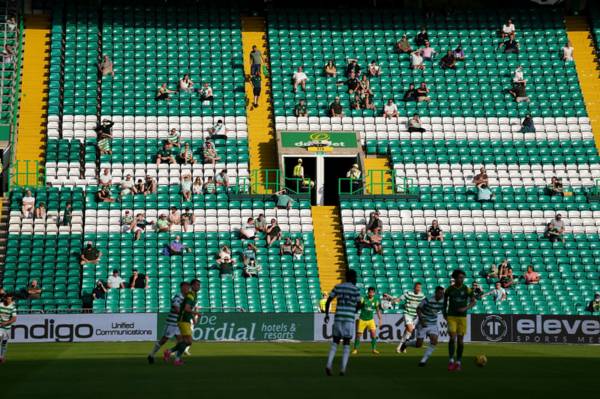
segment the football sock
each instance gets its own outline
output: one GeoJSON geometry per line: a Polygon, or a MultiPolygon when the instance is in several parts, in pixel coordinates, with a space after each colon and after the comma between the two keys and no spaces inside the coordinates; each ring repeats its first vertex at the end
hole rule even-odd
{"type": "Polygon", "coordinates": [[[461,363],[464,348],[464,344],[462,342],[458,342],[457,345],[457,362],[461,363]]]}
{"type": "Polygon", "coordinates": [[[410,332],[407,330],[406,329],[401,340],[401,342],[405,342],[409,340],[412,334],[412,332],[410,332]]]}
{"type": "Polygon", "coordinates": [[[346,369],[348,362],[350,354],[350,345],[344,345],[343,347],[342,364],[341,371],[345,373],[346,369]]]}
{"type": "Polygon", "coordinates": [[[432,353],[435,351],[436,347],[435,345],[431,344],[430,344],[425,351],[425,352],[421,360],[422,364],[423,363],[427,362],[432,353]]]}
{"type": "Polygon", "coordinates": [[[377,340],[376,338],[372,338],[371,341],[371,348],[372,350],[376,350],[377,344],[377,340]]]}
{"type": "Polygon", "coordinates": [[[7,351],[8,341],[9,340],[3,340],[0,345],[0,357],[5,357],[7,351]]]}
{"type": "Polygon", "coordinates": [[[156,353],[160,350],[161,346],[159,341],[158,341],[156,342],[155,342],[154,346],[151,352],[150,351],[150,356],[154,357],[156,353]]]}
{"type": "Polygon", "coordinates": [[[449,356],[451,361],[455,360],[454,359],[455,347],[455,342],[453,338],[451,336],[448,346],[449,356]]]}
{"type": "Polygon", "coordinates": [[[330,348],[328,356],[327,364],[327,368],[330,369],[332,368],[334,358],[336,354],[337,350],[337,344],[332,342],[330,348]]]}
{"type": "Polygon", "coordinates": [[[176,355],[177,359],[180,359],[182,356],[184,351],[187,346],[188,345],[184,342],[181,342],[177,344],[176,348],[177,353],[176,355]]]}
{"type": "Polygon", "coordinates": [[[356,340],[355,338],[354,345],[354,349],[358,350],[357,349],[359,348],[360,344],[360,340],[358,337],[356,340]]]}

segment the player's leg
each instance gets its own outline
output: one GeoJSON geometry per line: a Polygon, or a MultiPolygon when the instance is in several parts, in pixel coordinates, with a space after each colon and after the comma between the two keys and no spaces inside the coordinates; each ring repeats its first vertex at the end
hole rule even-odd
{"type": "Polygon", "coordinates": [[[341,366],[340,375],[345,375],[350,355],[350,352],[351,336],[348,336],[343,338],[343,344],[342,361],[341,366]]]}
{"type": "Polygon", "coordinates": [[[369,328],[371,339],[371,349],[373,354],[379,354],[379,353],[377,349],[377,335],[376,326],[374,320],[371,320],[371,322],[369,326],[371,328],[369,328]]]}
{"type": "MultiPolygon", "coordinates": [[[[329,350],[327,363],[326,368],[326,374],[331,377],[331,371],[334,359],[336,354],[338,345],[341,340],[341,336],[335,335],[334,334],[331,345],[329,350]]],[[[335,324],[334,327],[335,329],[335,324]]]]}
{"type": "Polygon", "coordinates": [[[148,362],[152,364],[153,362],[154,364],[154,358],[156,354],[160,349],[168,340],[169,339],[167,336],[166,331],[165,333],[161,338],[161,339],[155,342],[153,347],[151,351],[148,356],[148,362]]]}
{"type": "Polygon", "coordinates": [[[419,366],[423,367],[427,362],[429,358],[432,354],[435,351],[438,340],[438,336],[436,333],[432,332],[429,335],[429,345],[426,349],[424,354],[419,364],[419,366]]]}
{"type": "Polygon", "coordinates": [[[412,317],[404,315],[405,323],[405,330],[403,335],[400,340],[397,350],[398,353],[406,353],[406,347],[407,347],[406,343],[410,338],[414,330],[414,321],[412,317]]]}
{"type": "Polygon", "coordinates": [[[355,336],[354,347],[352,353],[353,354],[357,354],[360,343],[361,336],[364,332],[364,328],[362,320],[361,321],[360,319],[356,321],[356,331],[355,336]]]}
{"type": "Polygon", "coordinates": [[[457,327],[457,332],[456,355],[456,363],[455,370],[460,371],[461,369],[462,357],[464,349],[464,336],[466,333],[466,317],[462,317],[458,320],[457,327]]]}
{"type": "Polygon", "coordinates": [[[8,333],[3,331],[0,331],[0,363],[2,363],[6,360],[6,356],[8,344],[8,333]]]}

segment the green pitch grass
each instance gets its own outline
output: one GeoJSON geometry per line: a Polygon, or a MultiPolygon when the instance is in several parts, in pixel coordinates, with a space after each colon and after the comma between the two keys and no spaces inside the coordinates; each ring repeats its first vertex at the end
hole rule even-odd
{"type": "MultiPolygon", "coordinates": [[[[328,344],[266,343],[195,343],[183,367],[174,367],[158,358],[153,366],[145,360],[152,343],[14,344],[9,346],[8,361],[0,366],[0,393],[3,398],[49,397],[56,398],[183,398],[265,398],[356,398],[360,396],[370,398],[379,396],[403,398],[515,398],[520,397],[548,399],[576,395],[580,397],[595,397],[600,389],[600,346],[548,345],[467,345],[462,373],[446,372],[446,344],[441,344],[426,368],[416,367],[423,350],[410,348],[407,354],[397,355],[392,345],[380,344],[381,356],[370,355],[368,342],[363,342],[361,354],[351,357],[347,376],[325,377],[324,367],[328,344]],[[484,352],[489,359],[486,368],[476,368],[473,357],[484,352]]],[[[339,356],[334,370],[339,368],[339,356]]]]}

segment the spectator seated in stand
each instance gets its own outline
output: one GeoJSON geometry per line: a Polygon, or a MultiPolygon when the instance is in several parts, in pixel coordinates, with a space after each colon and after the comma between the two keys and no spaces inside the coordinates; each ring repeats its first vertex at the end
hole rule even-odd
{"type": "Polygon", "coordinates": [[[425,68],[423,55],[422,57],[422,50],[419,49],[412,52],[410,56],[411,68],[411,69],[424,70],[425,68]]]}
{"type": "Polygon", "coordinates": [[[301,99],[298,104],[294,107],[294,115],[297,117],[307,117],[308,115],[308,109],[306,103],[304,99],[301,99]]]}
{"type": "Polygon", "coordinates": [[[153,177],[149,175],[146,175],[145,182],[146,194],[154,194],[156,193],[158,188],[157,185],[157,180],[153,177]]]}
{"type": "Polygon", "coordinates": [[[381,72],[381,67],[377,64],[376,60],[372,60],[368,67],[369,76],[372,77],[377,77],[381,75],[382,71],[381,72]]]}
{"type": "Polygon", "coordinates": [[[93,300],[97,300],[98,299],[102,300],[106,299],[106,294],[108,291],[108,289],[102,281],[103,280],[97,280],[94,288],[92,291],[92,296],[93,300]]]}
{"type": "Polygon", "coordinates": [[[21,201],[22,204],[21,209],[22,214],[24,218],[33,218],[33,214],[35,209],[35,202],[36,200],[31,191],[31,190],[27,189],[21,201]]]}
{"type": "Polygon", "coordinates": [[[275,198],[276,206],[279,209],[291,209],[294,203],[294,199],[287,194],[287,190],[285,188],[274,194],[275,198]]]}
{"type": "Polygon", "coordinates": [[[175,93],[175,91],[168,89],[167,85],[168,84],[164,83],[157,89],[156,97],[155,95],[155,100],[170,100],[170,95],[174,93],[175,93]]]}
{"type": "Polygon", "coordinates": [[[240,237],[240,239],[244,239],[255,240],[256,238],[256,230],[253,217],[249,217],[244,225],[242,225],[239,231],[240,237]]]}
{"type": "Polygon", "coordinates": [[[210,87],[209,83],[205,82],[201,88],[198,91],[199,96],[201,101],[206,102],[213,101],[214,99],[213,89],[210,87]]]}
{"type": "Polygon", "coordinates": [[[494,202],[494,195],[493,193],[487,184],[481,184],[477,189],[477,201],[481,203],[490,202],[494,202]]]}
{"type": "Polygon", "coordinates": [[[99,176],[99,182],[101,186],[110,186],[112,183],[112,177],[108,168],[105,168],[101,174],[99,176]]]}
{"type": "Polygon", "coordinates": [[[395,47],[395,51],[400,54],[410,53],[412,52],[412,48],[410,44],[406,34],[403,34],[403,35],[400,40],[397,41],[395,47]]]}
{"type": "Polygon", "coordinates": [[[368,237],[366,228],[362,228],[359,233],[354,239],[355,246],[357,250],[357,255],[362,255],[362,253],[363,249],[372,247],[368,237]]]}
{"type": "Polygon", "coordinates": [[[181,133],[176,130],[178,129],[172,128],[169,132],[169,133],[166,140],[165,141],[171,145],[171,149],[173,147],[181,148],[181,133]]]}
{"type": "Polygon", "coordinates": [[[557,195],[562,196],[564,196],[564,188],[561,179],[555,176],[553,176],[550,183],[547,187],[546,190],[548,194],[548,195],[553,196],[557,195]]]}
{"type": "Polygon", "coordinates": [[[505,41],[499,44],[498,49],[503,48],[505,54],[506,53],[511,53],[518,54],[520,50],[520,48],[519,43],[515,40],[515,36],[514,33],[509,36],[508,40],[505,41]]]}
{"type": "Polygon", "coordinates": [[[34,213],[35,219],[39,219],[44,220],[46,217],[47,212],[46,205],[44,202],[40,202],[35,209],[34,213]]]}
{"type": "Polygon", "coordinates": [[[432,100],[429,96],[429,90],[425,82],[422,82],[416,90],[417,97],[417,101],[420,102],[429,102],[432,100]]]}
{"type": "Polygon", "coordinates": [[[428,33],[425,27],[421,27],[420,32],[416,35],[415,40],[415,44],[418,46],[424,46],[427,40],[428,41],[429,40],[428,33]]]}
{"type": "Polygon", "coordinates": [[[258,277],[258,273],[262,270],[261,266],[256,264],[256,253],[257,249],[252,243],[248,243],[247,247],[243,250],[242,254],[242,258],[244,266],[244,277],[258,277]]]}
{"type": "Polygon", "coordinates": [[[276,241],[280,240],[282,232],[275,218],[271,218],[271,223],[267,226],[266,231],[266,246],[269,247],[276,241]]]}
{"type": "Polygon", "coordinates": [[[555,242],[560,241],[564,243],[565,242],[564,235],[565,228],[564,226],[564,222],[560,213],[558,213],[553,220],[552,220],[547,224],[546,229],[544,236],[550,240],[551,242],[555,242]]]}
{"type": "Polygon", "coordinates": [[[217,256],[216,262],[220,271],[220,276],[223,277],[229,276],[233,277],[233,270],[235,266],[235,259],[232,258],[231,250],[225,245],[220,250],[217,256]]]}
{"type": "Polygon", "coordinates": [[[480,173],[474,176],[473,181],[474,185],[479,189],[481,186],[490,184],[489,183],[489,179],[486,171],[484,167],[480,167],[480,173]]]}
{"type": "Polygon", "coordinates": [[[122,201],[123,197],[133,194],[136,194],[137,192],[135,188],[135,183],[131,175],[132,174],[127,174],[125,179],[120,183],[120,192],[119,197],[122,201]]]}
{"type": "Polygon", "coordinates": [[[422,49],[421,47],[421,54],[424,60],[429,61],[433,61],[434,58],[437,53],[433,47],[431,47],[429,40],[426,40],[422,49]]]}
{"type": "Polygon", "coordinates": [[[369,231],[367,234],[368,240],[373,251],[373,254],[383,255],[383,251],[382,242],[383,239],[381,235],[381,228],[377,228],[372,231],[369,231]]]}
{"type": "Polygon", "coordinates": [[[136,289],[148,289],[148,285],[149,277],[142,273],[139,273],[137,269],[133,269],[133,273],[129,280],[129,285],[128,283],[129,288],[136,289]]]}
{"type": "Polygon", "coordinates": [[[382,221],[381,221],[379,212],[377,211],[372,211],[369,216],[369,220],[367,221],[366,228],[369,231],[374,231],[377,229],[382,229],[383,225],[382,221]]]}
{"type": "Polygon", "coordinates": [[[102,256],[102,252],[97,249],[91,242],[87,242],[86,247],[82,251],[80,255],[80,263],[82,266],[86,264],[98,264],[102,256]]]}
{"type": "Polygon", "coordinates": [[[115,74],[114,71],[114,66],[108,55],[104,55],[101,62],[99,63],[98,67],[103,78],[104,76],[111,75],[113,78],[115,74]]]}
{"type": "Polygon", "coordinates": [[[184,75],[179,81],[179,91],[182,92],[190,93],[194,91],[194,82],[190,79],[189,74],[184,74],[184,75]]]}
{"type": "Polygon", "coordinates": [[[479,300],[484,296],[484,292],[483,290],[475,280],[472,284],[472,285],[471,289],[475,298],[475,299],[479,300]]]}
{"type": "Polygon", "coordinates": [[[134,219],[131,226],[130,230],[134,233],[134,240],[140,240],[141,236],[145,231],[148,225],[154,225],[154,222],[148,221],[145,217],[143,213],[138,213],[134,219]]]}
{"type": "Polygon", "coordinates": [[[286,237],[280,244],[280,255],[286,255],[293,256],[293,246],[294,244],[291,238],[292,237],[286,237]]]}
{"type": "Polygon", "coordinates": [[[178,159],[180,164],[188,165],[192,165],[196,163],[196,161],[194,158],[193,151],[190,146],[190,145],[187,141],[186,144],[185,142],[181,151],[178,155],[178,159]]]}
{"type": "Polygon", "coordinates": [[[301,260],[303,255],[304,255],[304,245],[301,239],[297,237],[292,248],[293,255],[295,260],[301,260]]]}
{"type": "Polygon", "coordinates": [[[192,178],[190,174],[187,174],[183,176],[181,183],[181,193],[183,201],[191,201],[192,195],[192,178]]]}
{"type": "Polygon", "coordinates": [[[181,215],[180,221],[182,228],[183,232],[188,232],[195,222],[195,216],[193,212],[190,207],[186,207],[184,212],[181,215]]]}
{"type": "Polygon", "coordinates": [[[37,279],[33,279],[30,283],[27,288],[27,298],[30,299],[39,299],[41,296],[42,290],[39,286],[37,279]]]}
{"type": "Polygon", "coordinates": [[[428,228],[427,235],[427,239],[429,242],[434,241],[439,241],[443,242],[444,240],[444,236],[443,232],[439,226],[438,221],[434,219],[432,222],[432,225],[428,228]]]}
{"type": "Polygon", "coordinates": [[[500,30],[500,35],[503,39],[515,35],[516,31],[515,27],[512,20],[508,19],[506,23],[504,24],[500,30]]]}
{"type": "Polygon", "coordinates": [[[503,288],[501,283],[497,282],[495,285],[495,288],[484,294],[483,297],[487,296],[491,296],[496,303],[500,303],[507,299],[507,295],[506,290],[503,288]]]}
{"type": "Polygon", "coordinates": [[[530,114],[527,114],[523,120],[521,124],[521,132],[524,133],[535,133],[536,131],[533,119],[530,114]]]}
{"type": "Polygon", "coordinates": [[[162,163],[174,164],[176,163],[175,159],[173,155],[172,149],[173,145],[168,142],[165,142],[162,147],[158,152],[156,156],[156,164],[159,165],[162,163]]]}
{"type": "Polygon", "coordinates": [[[163,250],[163,255],[170,256],[181,256],[185,253],[191,251],[186,245],[182,243],[181,238],[178,234],[163,250]]]}
{"type": "Polygon", "coordinates": [[[210,163],[214,165],[219,161],[221,160],[216,151],[212,142],[208,141],[205,144],[203,152],[203,156],[204,162],[205,164],[210,163]]]}
{"type": "Polygon", "coordinates": [[[333,60],[330,59],[324,67],[324,72],[325,76],[330,77],[336,77],[337,73],[337,69],[333,60]]]}
{"type": "Polygon", "coordinates": [[[292,78],[293,84],[293,92],[296,92],[299,85],[301,87],[303,91],[306,91],[306,85],[307,79],[308,79],[306,74],[303,70],[303,67],[298,67],[297,71],[293,74],[292,78]]]}
{"type": "Polygon", "coordinates": [[[540,280],[540,276],[539,273],[535,272],[534,269],[533,265],[529,265],[527,269],[527,271],[523,276],[524,281],[526,285],[537,284],[539,284],[540,280]]]}
{"type": "Polygon", "coordinates": [[[464,61],[465,59],[465,54],[463,49],[461,45],[459,44],[453,51],[454,59],[457,61],[464,61]]]}
{"type": "Polygon", "coordinates": [[[348,78],[354,75],[354,76],[358,78],[359,77],[361,72],[361,68],[358,64],[357,60],[355,59],[348,59],[346,68],[345,72],[345,76],[348,78]]]}
{"type": "Polygon", "coordinates": [[[490,284],[494,282],[499,279],[499,274],[498,267],[494,264],[492,264],[489,271],[485,273],[485,277],[489,285],[490,284]]]}
{"type": "Polygon", "coordinates": [[[216,188],[216,184],[212,176],[208,176],[207,179],[204,184],[204,193],[207,194],[215,194],[217,190],[216,188]]]}
{"type": "Polygon", "coordinates": [[[415,87],[414,83],[411,83],[408,88],[405,92],[403,96],[403,101],[407,102],[412,101],[418,101],[418,93],[415,87]]]}
{"type": "Polygon", "coordinates": [[[572,45],[571,41],[568,41],[562,49],[562,57],[563,61],[567,62],[571,62],[574,61],[574,49],[572,45]]]}
{"type": "Polygon", "coordinates": [[[420,114],[415,113],[408,121],[408,131],[412,133],[415,132],[423,133],[427,130],[426,129],[422,127],[421,121],[419,115],[420,114]]]}
{"type": "Polygon", "coordinates": [[[348,94],[352,94],[360,88],[361,82],[355,74],[354,72],[351,72],[349,77],[344,81],[338,81],[337,84],[338,86],[344,84],[347,86],[348,94]]]}
{"type": "Polygon", "coordinates": [[[510,265],[506,259],[500,264],[498,275],[499,273],[499,282],[503,288],[510,288],[514,284],[514,280],[513,271],[510,265]]]}
{"type": "Polygon", "coordinates": [[[156,222],[156,230],[159,232],[169,232],[171,228],[171,224],[168,219],[166,214],[160,214],[158,219],[156,222]]]}
{"type": "Polygon", "coordinates": [[[587,312],[596,313],[600,312],[600,293],[595,293],[594,297],[595,298],[590,301],[586,307],[587,312]]]}
{"type": "Polygon", "coordinates": [[[111,276],[108,277],[107,282],[107,288],[110,289],[121,289],[125,288],[125,284],[124,286],[125,281],[120,277],[118,269],[114,269],[111,276]]]}
{"type": "Polygon", "coordinates": [[[116,201],[113,197],[112,199],[112,194],[110,190],[110,187],[106,186],[103,186],[96,194],[96,198],[97,202],[102,202],[111,203],[116,201]]]}
{"type": "Polygon", "coordinates": [[[219,119],[216,124],[211,127],[208,129],[209,137],[210,140],[222,139],[226,139],[227,137],[225,125],[221,119],[219,119]]]}
{"type": "Polygon", "coordinates": [[[390,97],[384,107],[383,114],[384,117],[388,119],[391,118],[397,118],[399,114],[398,115],[398,110],[397,106],[394,102],[390,97]]]}
{"type": "Polygon", "coordinates": [[[229,187],[229,178],[225,169],[222,169],[215,177],[215,182],[217,186],[224,187],[226,188],[229,187]]]}
{"type": "Polygon", "coordinates": [[[125,210],[123,215],[121,219],[121,222],[122,232],[126,233],[131,231],[131,226],[134,220],[133,216],[129,210],[125,210]]]}
{"type": "Polygon", "coordinates": [[[442,69],[455,69],[456,67],[456,59],[453,52],[454,51],[448,50],[447,54],[443,57],[442,57],[440,61],[440,65],[442,69]]]}

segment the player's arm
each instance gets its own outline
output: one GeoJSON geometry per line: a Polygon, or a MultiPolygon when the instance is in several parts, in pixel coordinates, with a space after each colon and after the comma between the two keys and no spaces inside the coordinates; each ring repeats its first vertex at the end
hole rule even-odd
{"type": "Polygon", "coordinates": [[[14,323],[15,323],[17,318],[15,313],[14,313],[10,319],[3,322],[0,322],[0,327],[4,327],[9,326],[14,323]]]}
{"type": "Polygon", "coordinates": [[[381,304],[378,304],[377,309],[377,313],[379,324],[380,326],[382,323],[382,309],[381,304]]]}
{"type": "Polygon", "coordinates": [[[325,306],[325,315],[324,322],[327,324],[329,321],[329,314],[330,306],[335,296],[334,292],[332,291],[330,295],[327,299],[325,306]]]}
{"type": "Polygon", "coordinates": [[[448,301],[449,295],[447,289],[444,294],[444,300],[442,310],[443,317],[447,320],[447,315],[448,301]]]}

